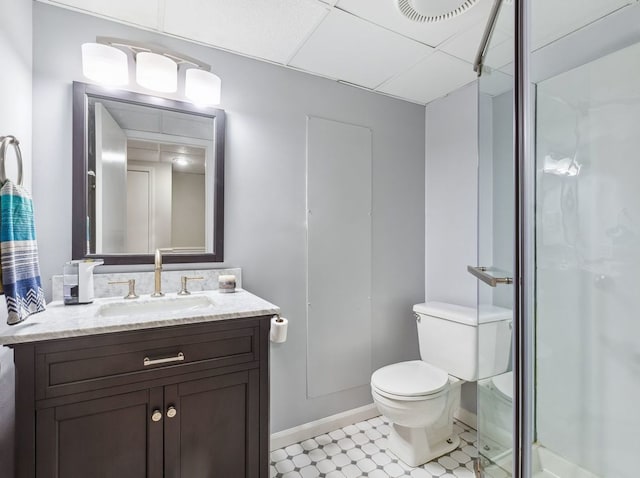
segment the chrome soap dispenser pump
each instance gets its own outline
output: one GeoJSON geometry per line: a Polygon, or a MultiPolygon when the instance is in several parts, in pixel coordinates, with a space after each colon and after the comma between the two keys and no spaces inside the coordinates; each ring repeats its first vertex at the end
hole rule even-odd
{"type": "Polygon", "coordinates": [[[104,264],[103,259],[87,259],[83,260],[75,260],[67,262],[64,267],[63,275],[64,305],[87,304],[92,303],[94,299],[94,288],[93,271],[95,267],[104,264]]]}

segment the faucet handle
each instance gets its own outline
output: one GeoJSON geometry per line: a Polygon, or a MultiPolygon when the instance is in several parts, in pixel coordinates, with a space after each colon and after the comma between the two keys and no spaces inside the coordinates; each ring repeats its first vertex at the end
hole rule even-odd
{"type": "Polygon", "coordinates": [[[178,293],[178,295],[189,295],[192,293],[191,292],[187,290],[187,284],[189,280],[202,280],[205,278],[201,277],[192,277],[182,276],[181,279],[181,289],[178,293]]]}
{"type": "Polygon", "coordinates": [[[129,292],[125,297],[124,295],[124,299],[136,299],[139,297],[136,293],[135,288],[135,279],[128,279],[130,280],[118,281],[111,281],[107,283],[112,285],[119,284],[128,284],[129,288],[129,292]]]}

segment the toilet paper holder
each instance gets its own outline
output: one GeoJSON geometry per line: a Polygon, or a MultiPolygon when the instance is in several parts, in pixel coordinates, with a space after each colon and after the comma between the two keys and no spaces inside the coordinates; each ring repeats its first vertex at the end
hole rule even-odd
{"type": "Polygon", "coordinates": [[[276,343],[284,343],[287,338],[288,320],[284,318],[277,314],[272,317],[270,327],[270,341],[276,343]]]}

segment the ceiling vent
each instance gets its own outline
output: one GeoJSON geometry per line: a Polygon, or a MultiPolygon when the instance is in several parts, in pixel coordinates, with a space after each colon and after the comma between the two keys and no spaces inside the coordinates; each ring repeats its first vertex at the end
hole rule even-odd
{"type": "Polygon", "coordinates": [[[444,21],[460,15],[476,4],[479,0],[397,0],[398,6],[402,14],[412,21],[420,23],[432,23],[444,21]]]}

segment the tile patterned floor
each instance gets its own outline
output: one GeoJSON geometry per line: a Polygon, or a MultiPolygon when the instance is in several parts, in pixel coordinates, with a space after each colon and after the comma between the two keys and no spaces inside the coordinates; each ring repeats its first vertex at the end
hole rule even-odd
{"type": "Polygon", "coordinates": [[[377,417],[366,421],[360,422],[272,452],[270,458],[270,478],[356,478],[360,477],[377,478],[473,478],[472,459],[477,456],[476,443],[476,431],[457,421],[453,428],[461,439],[459,448],[448,454],[418,468],[412,468],[400,461],[391,451],[387,450],[387,436],[390,432],[389,422],[383,417],[377,417]]]}

